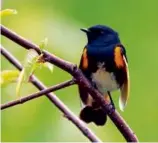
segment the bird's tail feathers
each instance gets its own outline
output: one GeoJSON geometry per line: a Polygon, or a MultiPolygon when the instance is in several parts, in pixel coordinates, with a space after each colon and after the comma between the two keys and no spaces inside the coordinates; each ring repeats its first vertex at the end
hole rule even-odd
{"type": "Polygon", "coordinates": [[[99,126],[103,126],[106,122],[107,120],[107,115],[105,113],[101,108],[96,109],[91,106],[86,106],[81,110],[80,115],[80,119],[87,123],[93,122],[97,125],[99,126]]]}

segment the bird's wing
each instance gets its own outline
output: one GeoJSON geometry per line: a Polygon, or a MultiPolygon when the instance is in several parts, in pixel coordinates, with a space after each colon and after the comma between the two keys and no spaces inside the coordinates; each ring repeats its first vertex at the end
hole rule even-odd
{"type": "Polygon", "coordinates": [[[116,67],[124,71],[123,74],[124,72],[124,80],[122,86],[120,88],[121,96],[119,98],[119,104],[120,110],[122,110],[123,111],[127,103],[127,101],[129,97],[129,91],[130,87],[129,78],[129,74],[128,65],[125,52],[124,53],[122,52],[123,48],[124,47],[118,46],[116,48],[115,46],[115,51],[114,55],[115,59],[114,58],[116,66],[116,67]]]}
{"type": "MultiPolygon", "coordinates": [[[[88,68],[89,64],[89,61],[87,53],[87,48],[85,47],[83,51],[83,54],[82,54],[79,67],[85,76],[89,79],[89,72],[88,68]]],[[[85,87],[79,86],[78,85],[79,90],[79,94],[83,104],[86,105],[92,104],[89,102],[92,102],[92,98],[91,97],[86,91],[84,88],[85,87]]]]}
{"type": "Polygon", "coordinates": [[[127,101],[129,97],[130,86],[129,77],[129,73],[128,64],[126,59],[124,55],[123,57],[124,65],[123,69],[124,67],[125,73],[124,71],[125,75],[124,82],[120,89],[121,93],[121,95],[119,99],[119,106],[122,111],[123,111],[127,103],[127,101]]]}

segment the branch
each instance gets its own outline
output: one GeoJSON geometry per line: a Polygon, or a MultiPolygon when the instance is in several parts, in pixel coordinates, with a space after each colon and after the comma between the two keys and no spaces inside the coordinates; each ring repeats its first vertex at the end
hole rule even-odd
{"type": "MultiPolygon", "coordinates": [[[[12,107],[16,105],[25,103],[26,102],[36,98],[41,97],[41,96],[54,91],[70,86],[74,84],[75,84],[74,80],[69,80],[51,87],[40,91],[41,92],[37,92],[21,98],[16,100],[11,101],[7,103],[1,105],[1,110],[3,110],[7,108],[12,107]]],[[[3,52],[3,49],[2,50],[3,52]]]]}
{"type": "MultiPolygon", "coordinates": [[[[51,93],[47,93],[46,95],[51,102],[62,112],[64,113],[65,117],[67,117],[72,123],[78,127],[78,128],[90,141],[95,142],[101,142],[99,138],[82,122],[75,114],[74,116],[74,113],[70,111],[70,109],[59,100],[57,96],[54,95],[56,94],[51,93]]],[[[1,46],[0,49],[3,56],[18,69],[21,70],[22,70],[22,67],[19,61],[14,57],[5,49],[1,46]]],[[[40,90],[44,90],[46,89],[45,85],[33,75],[32,74],[31,80],[32,84],[38,88],[40,90]]]]}
{"type": "MultiPolygon", "coordinates": [[[[45,58],[45,60],[55,65],[71,74],[76,80],[77,84],[84,87],[90,94],[96,102],[98,102],[103,109],[105,113],[107,113],[110,118],[128,142],[138,142],[138,140],[136,136],[133,131],[132,131],[128,125],[119,114],[116,110],[113,110],[112,106],[107,103],[104,99],[100,92],[93,88],[89,82],[82,73],[77,67],[77,66],[69,62],[65,61],[50,53],[46,51],[43,51],[43,54],[45,58]]],[[[1,26],[1,31],[2,35],[8,38],[18,44],[27,49],[33,49],[40,53],[40,50],[38,46],[32,43],[20,36],[3,26],[1,26]]]]}

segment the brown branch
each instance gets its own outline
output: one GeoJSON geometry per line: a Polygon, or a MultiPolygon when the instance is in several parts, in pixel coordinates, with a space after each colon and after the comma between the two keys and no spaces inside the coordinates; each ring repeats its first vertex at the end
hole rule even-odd
{"type": "Polygon", "coordinates": [[[12,107],[16,105],[22,104],[26,102],[36,98],[41,97],[41,96],[54,91],[70,86],[74,84],[75,84],[74,80],[69,80],[67,81],[66,81],[62,83],[56,85],[40,91],[41,92],[37,92],[26,96],[16,100],[14,100],[4,104],[1,104],[1,110],[3,110],[7,108],[12,107]]]}
{"type": "MultiPolygon", "coordinates": [[[[113,109],[104,99],[100,92],[94,89],[89,82],[82,73],[77,67],[77,66],[69,62],[65,61],[46,51],[43,51],[43,54],[45,58],[45,60],[55,65],[71,74],[76,80],[76,81],[79,85],[84,87],[91,95],[101,106],[103,109],[105,113],[107,113],[110,118],[128,142],[138,142],[138,140],[136,136],[125,121],[123,119],[116,110],[113,110],[113,109]]],[[[40,53],[39,47],[20,36],[3,26],[1,26],[1,31],[2,35],[8,38],[18,44],[27,49],[33,49],[40,53]]]]}
{"type": "MultiPolygon", "coordinates": [[[[73,124],[77,126],[80,130],[90,141],[95,142],[101,142],[100,140],[88,127],[72,112],[70,110],[66,105],[62,103],[63,102],[59,100],[57,96],[54,95],[56,94],[51,93],[47,93],[46,95],[51,102],[62,112],[64,113],[65,117],[67,117],[73,124]]],[[[8,61],[14,65],[17,69],[22,70],[22,67],[19,61],[4,48],[2,46],[0,47],[1,53],[8,61]]],[[[32,84],[38,88],[39,90],[43,90],[47,89],[45,85],[33,75],[32,74],[31,80],[32,84]]]]}

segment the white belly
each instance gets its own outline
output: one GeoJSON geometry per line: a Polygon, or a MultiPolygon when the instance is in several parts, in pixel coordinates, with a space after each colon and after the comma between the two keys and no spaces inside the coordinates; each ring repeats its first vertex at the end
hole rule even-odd
{"type": "Polygon", "coordinates": [[[106,93],[107,91],[111,91],[115,90],[119,88],[119,86],[116,81],[115,78],[114,74],[112,73],[107,72],[106,73],[105,68],[101,68],[103,67],[99,68],[96,72],[97,73],[93,73],[92,76],[92,80],[96,85],[98,89],[101,93],[106,93]]]}

